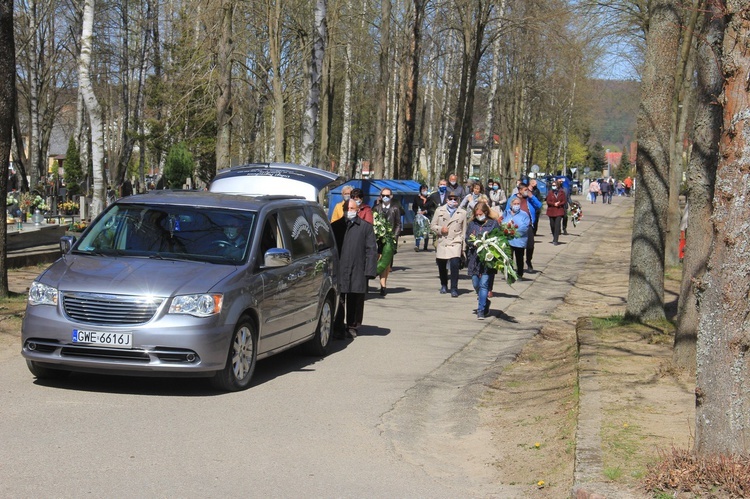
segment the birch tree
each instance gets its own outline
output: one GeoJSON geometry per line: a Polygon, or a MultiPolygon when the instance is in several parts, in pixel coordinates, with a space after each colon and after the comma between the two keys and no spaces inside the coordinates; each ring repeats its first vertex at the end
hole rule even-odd
{"type": "Polygon", "coordinates": [[[93,195],[91,207],[91,218],[96,217],[103,209],[105,205],[105,186],[103,162],[104,154],[104,139],[100,105],[94,92],[90,74],[91,57],[93,42],[94,8],[94,0],[84,0],[83,19],[81,38],[81,49],[78,68],[79,72],[79,85],[88,114],[91,133],[91,160],[93,167],[93,195]]]}
{"type": "Polygon", "coordinates": [[[231,131],[232,109],[232,82],[233,60],[233,20],[234,2],[230,0],[222,0],[220,14],[220,37],[217,61],[218,79],[217,120],[216,155],[216,169],[223,169],[231,166],[231,131]]]}
{"type": "Polygon", "coordinates": [[[314,11],[314,25],[312,41],[312,50],[309,68],[309,78],[310,86],[303,116],[300,150],[301,163],[307,165],[315,165],[314,151],[315,131],[317,125],[320,100],[322,67],[325,54],[327,0],[316,0],[314,11]]]}

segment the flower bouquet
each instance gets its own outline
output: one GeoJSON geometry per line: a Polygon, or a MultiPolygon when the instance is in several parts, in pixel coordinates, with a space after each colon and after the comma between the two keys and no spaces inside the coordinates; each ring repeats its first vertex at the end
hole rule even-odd
{"type": "Polygon", "coordinates": [[[491,231],[483,233],[478,236],[471,236],[470,240],[476,248],[478,257],[483,263],[486,268],[492,269],[503,273],[505,279],[508,284],[515,282],[518,278],[516,271],[513,267],[513,259],[511,247],[507,241],[516,237],[516,229],[519,227],[511,221],[491,231]]]}
{"type": "Polygon", "coordinates": [[[382,248],[381,256],[377,264],[377,274],[380,274],[391,265],[396,247],[396,243],[393,237],[393,230],[392,226],[386,218],[377,212],[373,212],[374,221],[373,225],[376,239],[382,248]]]}

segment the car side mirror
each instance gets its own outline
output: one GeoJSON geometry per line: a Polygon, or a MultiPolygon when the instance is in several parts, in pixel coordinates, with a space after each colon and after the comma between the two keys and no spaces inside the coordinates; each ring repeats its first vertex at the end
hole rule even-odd
{"type": "Polygon", "coordinates": [[[281,267],[291,264],[291,253],[288,249],[280,248],[272,248],[265,252],[264,257],[264,262],[263,266],[272,268],[281,267]]]}
{"type": "Polygon", "coordinates": [[[76,236],[67,235],[61,237],[59,244],[60,244],[60,249],[62,254],[67,254],[70,250],[76,241],[76,236]]]}

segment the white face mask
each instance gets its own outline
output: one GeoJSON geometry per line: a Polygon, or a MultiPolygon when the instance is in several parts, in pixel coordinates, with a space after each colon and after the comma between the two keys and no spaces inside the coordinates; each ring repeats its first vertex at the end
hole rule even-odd
{"type": "Polygon", "coordinates": [[[481,215],[477,215],[476,217],[477,221],[482,222],[486,220],[486,216],[483,214],[481,215]]]}
{"type": "Polygon", "coordinates": [[[359,206],[361,205],[362,201],[361,199],[356,199],[358,200],[355,200],[356,205],[359,206]]]}
{"type": "Polygon", "coordinates": [[[350,195],[348,194],[344,194],[343,196],[343,200],[346,201],[348,201],[350,199],[350,195]]]}
{"type": "Polygon", "coordinates": [[[383,195],[382,200],[384,204],[388,204],[390,202],[391,198],[390,196],[384,196],[383,195]]]}
{"type": "Polygon", "coordinates": [[[427,191],[426,190],[422,190],[421,193],[422,196],[426,196],[427,195],[427,191]]]}
{"type": "Polygon", "coordinates": [[[347,211],[347,215],[346,213],[347,219],[352,220],[357,216],[357,211],[347,211]]]}
{"type": "Polygon", "coordinates": [[[458,205],[458,201],[456,200],[448,200],[447,202],[447,206],[450,208],[456,208],[458,205]]]}

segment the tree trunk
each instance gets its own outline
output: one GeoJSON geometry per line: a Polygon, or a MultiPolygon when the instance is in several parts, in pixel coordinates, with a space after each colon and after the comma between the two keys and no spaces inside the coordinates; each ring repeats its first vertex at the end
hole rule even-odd
{"type": "MultiPolygon", "coordinates": [[[[338,175],[346,176],[349,169],[350,160],[351,142],[352,108],[351,104],[352,100],[352,75],[351,70],[352,48],[351,34],[349,34],[346,41],[344,60],[344,88],[342,118],[342,128],[340,149],[338,175]]],[[[347,4],[346,13],[353,13],[352,0],[347,0],[347,4]]]]}
{"type": "Polygon", "coordinates": [[[746,50],[750,40],[750,20],[747,1],[727,1],[723,13],[727,22],[723,42],[724,97],[723,122],[711,223],[715,235],[707,269],[703,279],[704,289],[700,294],[700,318],[697,349],[696,423],[695,449],[698,454],[748,455],[750,451],[750,367],[748,353],[750,346],[750,300],[750,225],[750,184],[748,180],[750,169],[750,115],[750,96],[747,85],[747,76],[750,69],[750,53],[746,50]]]}
{"type": "MultiPolygon", "coordinates": [[[[217,62],[219,96],[216,103],[217,115],[216,162],[216,170],[229,168],[231,164],[231,131],[232,109],[232,82],[233,60],[233,17],[234,5],[232,0],[221,0],[221,20],[220,24],[221,34],[219,42],[217,62]]],[[[213,171],[211,177],[215,175],[217,171],[213,171]]]]}
{"type": "Polygon", "coordinates": [[[373,162],[371,169],[371,176],[375,178],[383,178],[385,167],[385,160],[388,106],[388,88],[390,84],[390,32],[391,0],[381,0],[380,50],[379,59],[379,79],[377,89],[376,105],[377,105],[374,142],[373,162]]]}
{"type": "Polygon", "coordinates": [[[94,6],[94,0],[84,0],[82,33],[81,38],[81,51],[78,68],[79,72],[79,85],[88,114],[91,128],[91,159],[93,166],[93,196],[91,208],[91,219],[95,218],[103,209],[105,205],[105,188],[103,163],[104,153],[104,145],[103,130],[100,106],[94,92],[89,70],[93,40],[94,6]]]}
{"type": "Polygon", "coordinates": [[[704,11],[702,0],[694,0],[689,18],[683,31],[682,40],[676,72],[675,93],[673,103],[673,132],[671,148],[669,199],[667,218],[667,230],[665,242],[665,263],[667,267],[679,266],[679,242],[681,213],[680,204],[680,189],[683,173],[683,157],[685,132],[690,100],[690,90],[693,85],[693,73],[695,53],[693,46],[695,42],[694,33],[699,13],[704,11]]]}
{"type": "Polygon", "coordinates": [[[39,183],[44,170],[40,167],[39,148],[39,67],[38,60],[40,53],[38,40],[39,36],[37,31],[39,24],[37,3],[33,0],[29,1],[29,23],[30,43],[31,47],[29,53],[29,116],[30,122],[28,143],[29,145],[29,172],[31,176],[30,183],[33,190],[39,183]]]}
{"type": "Polygon", "coordinates": [[[712,210],[719,142],[721,138],[722,111],[719,101],[723,84],[720,64],[717,64],[717,54],[721,54],[724,25],[723,14],[716,3],[711,3],[705,17],[704,24],[697,49],[697,102],[693,134],[693,147],[688,170],[688,200],[689,212],[685,252],[673,352],[673,361],[691,374],[696,372],[696,342],[700,317],[698,313],[699,297],[705,286],[703,278],[706,271],[713,240],[713,229],[710,222],[712,210]]]}
{"type": "Polygon", "coordinates": [[[413,177],[413,167],[414,139],[416,128],[417,88],[419,77],[419,69],[421,38],[421,28],[424,10],[424,0],[411,0],[412,11],[410,16],[411,26],[409,44],[409,48],[406,59],[403,104],[403,129],[402,146],[400,152],[399,178],[405,179],[413,177]]]}
{"type": "Polygon", "coordinates": [[[325,53],[327,0],[316,0],[314,11],[314,27],[312,41],[312,50],[310,66],[310,85],[303,120],[300,149],[301,163],[305,165],[316,165],[314,154],[315,133],[317,124],[320,99],[322,66],[325,53]]]}
{"type": "MultiPolygon", "coordinates": [[[[13,0],[0,0],[0,45],[3,49],[0,55],[0,74],[6,75],[0,81],[0,196],[2,196],[3,218],[7,208],[6,203],[8,185],[8,179],[9,161],[12,144],[12,133],[16,111],[15,78],[16,73],[14,33],[13,24],[13,0]]],[[[7,268],[7,225],[4,221],[0,230],[0,296],[5,297],[9,295],[7,268]]]]}
{"type": "Polygon", "coordinates": [[[669,188],[670,135],[672,128],[672,98],[675,88],[675,75],[676,59],[679,46],[679,18],[678,8],[672,0],[656,0],[652,5],[642,81],[641,101],[637,122],[638,149],[637,164],[637,182],[631,252],[630,275],[626,314],[629,318],[640,321],[664,319],[664,258],[669,188]]]}
{"type": "Polygon", "coordinates": [[[273,134],[274,138],[273,145],[273,152],[274,161],[279,162],[284,162],[284,133],[285,129],[284,98],[282,81],[280,72],[281,68],[281,6],[282,0],[275,0],[269,4],[268,15],[269,23],[268,27],[269,31],[269,54],[273,75],[272,83],[273,103],[273,134]]]}
{"type": "MultiPolygon", "coordinates": [[[[485,123],[484,140],[484,145],[480,162],[481,178],[487,181],[490,177],[491,173],[492,155],[494,140],[494,128],[495,110],[497,103],[498,76],[500,64],[500,44],[501,40],[498,36],[492,43],[492,51],[493,57],[491,73],[490,88],[487,105],[487,114],[485,123]]],[[[498,8],[500,17],[505,12],[505,1],[501,0],[500,4],[498,8]]]]}

